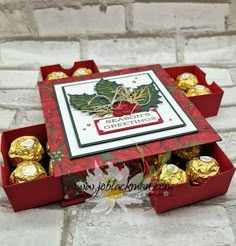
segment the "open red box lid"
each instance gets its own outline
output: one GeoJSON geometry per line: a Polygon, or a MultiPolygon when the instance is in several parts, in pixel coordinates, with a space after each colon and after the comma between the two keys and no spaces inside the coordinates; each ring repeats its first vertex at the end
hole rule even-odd
{"type": "Polygon", "coordinates": [[[221,140],[218,135],[184,94],[175,84],[165,70],[159,65],[146,66],[94,74],[78,78],[69,78],[52,81],[42,81],[38,83],[45,120],[51,156],[54,166],[54,177],[62,177],[64,189],[68,191],[68,184],[80,177],[97,166],[107,166],[107,162],[122,163],[141,158],[154,155],[168,151],[214,142],[221,140]]]}

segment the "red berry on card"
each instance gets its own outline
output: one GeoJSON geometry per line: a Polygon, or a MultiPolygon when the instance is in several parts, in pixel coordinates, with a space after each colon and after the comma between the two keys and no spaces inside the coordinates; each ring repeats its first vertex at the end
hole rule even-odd
{"type": "Polygon", "coordinates": [[[140,106],[139,105],[134,103],[132,104],[126,101],[121,101],[123,102],[115,103],[113,106],[113,107],[115,110],[113,111],[113,115],[117,117],[119,117],[123,115],[128,115],[134,112],[139,110],[140,108],[140,106]]]}
{"type": "Polygon", "coordinates": [[[113,111],[113,114],[115,117],[119,117],[123,115],[122,111],[118,111],[117,110],[113,111]]]}

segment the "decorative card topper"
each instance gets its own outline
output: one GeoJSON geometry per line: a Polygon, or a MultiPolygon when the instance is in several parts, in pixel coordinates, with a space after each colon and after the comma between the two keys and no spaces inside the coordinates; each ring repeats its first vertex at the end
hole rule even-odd
{"type": "Polygon", "coordinates": [[[53,85],[60,110],[71,158],[78,157],[125,147],[186,134],[196,132],[196,128],[152,70],[142,72],[129,74],[69,83],[53,85]]]}
{"type": "Polygon", "coordinates": [[[127,130],[135,128],[147,126],[155,124],[159,124],[163,122],[162,118],[161,118],[156,109],[151,109],[147,112],[148,111],[143,111],[127,115],[123,115],[119,117],[111,117],[94,120],[97,130],[100,135],[105,134],[113,133],[119,131],[127,130]]]}

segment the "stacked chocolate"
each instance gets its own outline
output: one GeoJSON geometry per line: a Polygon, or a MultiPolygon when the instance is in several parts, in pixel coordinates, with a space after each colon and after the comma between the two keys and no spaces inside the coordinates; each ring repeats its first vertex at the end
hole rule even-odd
{"type": "Polygon", "coordinates": [[[203,85],[200,85],[199,82],[198,78],[193,74],[191,73],[182,73],[184,74],[180,74],[176,79],[176,84],[179,88],[183,90],[188,97],[194,96],[205,95],[210,94],[211,92],[209,88],[203,85]]]}
{"type": "MultiPolygon", "coordinates": [[[[38,138],[34,136],[23,136],[16,139],[11,143],[10,148],[8,153],[10,161],[12,165],[15,169],[11,174],[9,178],[10,184],[14,184],[21,183],[48,176],[45,169],[42,165],[45,159],[45,152],[43,147],[38,138]]],[[[52,171],[49,171],[50,176],[52,173],[52,171]]]]}

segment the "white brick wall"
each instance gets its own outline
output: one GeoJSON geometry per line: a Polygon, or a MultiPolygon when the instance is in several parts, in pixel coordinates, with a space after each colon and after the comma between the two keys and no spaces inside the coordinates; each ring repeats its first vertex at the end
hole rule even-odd
{"type": "MultiPolygon", "coordinates": [[[[236,106],[236,87],[230,87],[228,88],[224,88],[224,94],[222,102],[222,106],[228,107],[229,106],[236,106]]],[[[227,110],[227,109],[228,108],[224,109],[227,110]]]]}
{"type": "Polygon", "coordinates": [[[39,76],[39,71],[37,70],[31,70],[33,71],[27,70],[0,70],[0,89],[5,89],[24,88],[36,88],[37,81],[39,76]]]}
{"type": "Polygon", "coordinates": [[[37,123],[38,124],[44,123],[45,122],[42,110],[32,110],[28,111],[28,110],[24,113],[26,114],[21,114],[19,117],[21,116],[21,119],[22,121],[20,125],[22,127],[34,125],[37,123]]]}
{"type": "Polygon", "coordinates": [[[228,107],[226,108],[220,108],[218,115],[216,117],[212,117],[207,119],[208,121],[216,131],[236,131],[236,117],[232,117],[236,115],[236,107],[228,107]],[[219,118],[221,119],[223,120],[219,120],[219,118]]]}
{"type": "Polygon", "coordinates": [[[40,65],[56,64],[60,61],[61,65],[73,65],[74,61],[80,60],[80,43],[78,42],[62,41],[64,42],[56,41],[15,41],[9,42],[0,43],[0,55],[1,59],[0,61],[0,65],[7,66],[33,66],[37,67],[40,65]]]}
{"type": "Polygon", "coordinates": [[[233,86],[233,82],[229,70],[226,69],[212,68],[201,67],[201,68],[206,74],[206,79],[207,83],[211,84],[213,81],[217,83],[220,86],[233,86]]]}
{"type": "MultiPolygon", "coordinates": [[[[40,246],[45,245],[52,246],[60,244],[61,236],[61,228],[63,225],[63,210],[59,209],[49,210],[51,209],[34,209],[22,212],[15,214],[10,207],[5,197],[4,206],[0,206],[1,223],[0,221],[1,229],[0,240],[2,243],[0,244],[4,246],[11,245],[16,245],[16,241],[19,246],[31,245],[40,246]],[[14,230],[16,236],[11,235],[13,230],[14,230]]],[[[4,194],[0,194],[0,198],[3,198],[4,194]]]]}
{"type": "Polygon", "coordinates": [[[1,109],[0,107],[0,117],[1,119],[0,130],[7,130],[9,127],[11,123],[12,122],[16,112],[16,110],[5,109],[1,109]]]}
{"type": "Polygon", "coordinates": [[[176,2],[168,3],[163,2],[161,3],[134,3],[134,30],[141,31],[166,30],[173,29],[171,30],[180,29],[187,29],[224,30],[225,21],[225,17],[229,11],[229,4],[193,3],[185,3],[177,4],[176,2]]]}
{"type": "Polygon", "coordinates": [[[90,33],[118,33],[126,31],[125,24],[124,6],[110,6],[105,14],[99,10],[99,6],[86,6],[80,9],[74,9],[70,8],[58,9],[52,8],[35,10],[34,12],[35,18],[39,28],[39,34],[43,36],[53,36],[57,35],[61,36],[83,34],[90,33]]]}
{"type": "Polygon", "coordinates": [[[0,103],[0,107],[6,107],[19,109],[24,108],[29,108],[27,109],[34,108],[40,108],[40,101],[39,94],[38,90],[32,90],[28,89],[30,90],[0,90],[0,99],[1,97],[0,103]]]}
{"type": "Polygon", "coordinates": [[[27,13],[23,10],[11,10],[11,11],[7,9],[0,9],[0,29],[1,35],[5,36],[12,35],[19,35],[24,36],[29,34],[34,31],[34,29],[32,25],[29,21],[27,17],[27,13]]]}
{"type": "Polygon", "coordinates": [[[222,132],[221,134],[220,132],[221,139],[222,137],[222,142],[219,142],[220,147],[224,150],[227,155],[228,156],[232,159],[236,159],[236,151],[235,153],[236,145],[236,132],[222,132]]]}
{"type": "Polygon", "coordinates": [[[139,38],[121,39],[99,40],[92,40],[88,42],[88,58],[91,59],[93,58],[99,65],[111,65],[109,66],[118,65],[122,66],[129,65],[140,64],[163,63],[176,63],[175,47],[175,43],[174,39],[170,38],[163,37],[161,38],[139,38]]]}
{"type": "Polygon", "coordinates": [[[100,216],[100,214],[91,214],[89,210],[74,206],[72,212],[77,213],[74,219],[75,223],[70,225],[71,234],[69,238],[73,238],[74,243],[70,245],[76,246],[78,241],[84,245],[100,245],[109,246],[111,241],[116,242],[112,245],[135,245],[139,246],[146,245],[167,245],[188,246],[190,241],[192,246],[225,245],[235,245],[234,234],[229,220],[225,208],[218,206],[191,206],[165,213],[157,216],[153,209],[142,210],[144,208],[130,208],[126,214],[119,209],[112,210],[112,214],[105,216],[100,216]],[[104,237],[100,236],[101,231],[104,231],[104,237]],[[84,231],[85,227],[90,229],[84,231]],[[86,216],[86,220],[82,219],[86,216]]]}
{"type": "Polygon", "coordinates": [[[218,36],[202,37],[190,38],[185,44],[184,55],[185,59],[185,63],[204,63],[202,64],[211,63],[222,63],[220,64],[229,63],[233,63],[235,62],[236,52],[236,38],[235,34],[230,36],[218,36]]]}

